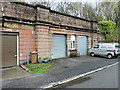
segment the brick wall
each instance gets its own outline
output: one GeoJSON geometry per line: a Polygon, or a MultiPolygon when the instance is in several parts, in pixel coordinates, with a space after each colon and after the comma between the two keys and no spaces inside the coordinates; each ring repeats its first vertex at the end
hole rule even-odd
{"type": "Polygon", "coordinates": [[[71,35],[69,34],[67,34],[66,39],[67,49],[66,53],[67,51],[67,56],[70,56],[71,42],[71,35]]]}
{"type": "MultiPolygon", "coordinates": [[[[44,8],[40,6],[35,6],[23,4],[16,3],[4,2],[3,4],[4,20],[5,22],[3,23],[4,25],[3,31],[15,32],[19,32],[19,45],[20,61],[22,62],[27,60],[27,42],[29,39],[29,53],[35,50],[37,50],[38,54],[38,57],[44,58],[45,57],[51,57],[51,52],[52,38],[52,34],[56,33],[57,34],[65,34],[66,36],[67,56],[70,56],[71,42],[71,35],[76,35],[76,51],[78,48],[78,36],[80,35],[87,36],[88,40],[87,44],[88,48],[88,50],[92,47],[92,43],[94,45],[96,42],[97,44],[97,38],[98,36],[101,40],[101,35],[97,36],[97,34],[88,32],[94,30],[92,29],[97,29],[97,24],[98,23],[87,20],[72,16],[59,13],[60,12],[53,11],[47,8],[44,8]],[[78,32],[77,28],[76,30],[71,30],[66,26],[72,27],[76,27],[80,30],[78,32]],[[54,27],[61,25],[63,27],[56,28],[54,27]],[[48,25],[49,26],[44,26],[44,24],[48,25]],[[9,19],[7,18],[8,16],[9,18],[9,19]],[[10,18],[13,17],[15,18],[10,18]],[[13,19],[16,18],[18,19],[13,19]],[[92,26],[93,24],[93,28],[92,26]],[[95,39],[95,43],[94,41],[95,39]],[[34,21],[36,22],[33,22],[34,21]],[[42,21],[44,22],[41,22],[42,21]],[[48,22],[50,23],[47,23],[48,22]],[[66,30],[67,29],[69,30],[66,30]],[[85,31],[82,31],[83,30],[85,31]]],[[[1,1],[0,3],[0,7],[2,7],[1,5],[1,1]]]]}
{"type": "Polygon", "coordinates": [[[92,43],[93,41],[93,46],[100,42],[104,40],[104,37],[98,34],[94,33],[93,35],[93,39],[92,43]]]}
{"type": "Polygon", "coordinates": [[[35,20],[35,11],[34,7],[32,7],[20,4],[10,2],[0,2],[1,3],[2,3],[4,12],[4,16],[8,16],[13,17],[26,19],[33,20],[35,20]]]}
{"type": "Polygon", "coordinates": [[[66,44],[67,49],[66,52],[67,52],[67,56],[70,56],[71,44],[71,35],[76,35],[76,50],[78,50],[78,37],[79,35],[86,36],[87,36],[87,46],[88,50],[92,47],[91,45],[92,35],[93,37],[96,41],[96,42],[93,42],[93,46],[95,43],[97,43],[96,37],[97,38],[98,37],[97,34],[93,34],[88,32],[77,31],[71,30],[67,30],[58,28],[54,28],[45,26],[41,26],[39,25],[35,28],[37,28],[36,33],[36,46],[38,53],[38,57],[44,58],[45,57],[51,57],[51,52],[52,38],[52,34],[65,34],[66,36],[66,42],[67,46],[66,44]],[[93,36],[94,35],[96,36],[93,36]]]}
{"type": "MultiPolygon", "coordinates": [[[[14,23],[16,24],[10,23],[5,23],[5,27],[8,27],[6,28],[2,28],[0,31],[4,31],[15,32],[19,32],[19,57],[20,63],[22,63],[26,61],[27,59],[27,51],[29,48],[29,56],[30,56],[30,52],[35,51],[36,51],[35,44],[35,32],[32,26],[19,24],[14,23]],[[27,50],[27,42],[29,39],[29,47],[27,50]]],[[[28,58],[30,59],[30,57],[28,58]]]]}
{"type": "Polygon", "coordinates": [[[37,27],[36,34],[36,48],[38,53],[38,57],[44,58],[45,57],[51,57],[51,48],[52,40],[52,36],[51,32],[49,32],[48,28],[50,27],[40,26],[35,26],[37,27]]]}
{"type": "MultiPolygon", "coordinates": [[[[19,30],[19,50],[20,58],[19,58],[21,62],[24,61],[28,60],[27,59],[27,55],[29,49],[29,56],[32,51],[36,51],[35,48],[35,32],[31,30],[19,30]]],[[[30,60],[30,57],[29,58],[30,60]]]]}
{"type": "Polygon", "coordinates": [[[0,7],[3,7],[3,10],[4,16],[13,17],[20,19],[18,20],[24,19],[30,21],[28,20],[35,21],[41,21],[48,22],[54,24],[63,25],[75,27],[87,29],[91,29],[89,30],[93,29],[96,30],[97,28],[97,22],[88,20],[81,18],[69,15],[68,15],[54,11],[49,8],[46,7],[46,8],[40,5],[39,6],[35,6],[27,4],[23,4],[16,2],[16,3],[14,2],[0,2],[0,6],[1,4],[1,3],[4,5],[0,7]],[[93,23],[93,28],[91,28],[91,26],[93,23]]]}
{"type": "Polygon", "coordinates": [[[3,28],[3,31],[18,32],[19,32],[19,49],[20,59],[20,63],[21,63],[27,60],[27,40],[29,40],[29,54],[30,56],[30,52],[37,50],[38,54],[38,57],[44,58],[45,57],[51,57],[51,52],[52,38],[52,34],[56,33],[57,34],[65,34],[66,36],[67,56],[70,56],[71,44],[71,35],[76,35],[76,51],[78,48],[78,37],[79,35],[83,35],[88,37],[88,43],[87,41],[88,50],[92,47],[91,44],[92,42],[91,41],[93,36],[93,40],[96,40],[96,42],[94,42],[93,41],[93,46],[96,43],[97,43],[97,38],[97,37],[101,38],[101,36],[94,33],[94,34],[87,32],[77,31],[73,30],[69,30],[58,28],[54,28],[47,26],[37,25],[36,27],[36,31],[34,31],[33,26],[17,24],[7,23],[4,25],[8,27],[9,28],[3,28]]]}
{"type": "Polygon", "coordinates": [[[2,3],[0,3],[0,28],[2,25],[2,15],[3,17],[2,12],[2,3]]]}
{"type": "Polygon", "coordinates": [[[88,36],[87,41],[88,51],[92,46],[92,35],[90,36],[88,36]]]}

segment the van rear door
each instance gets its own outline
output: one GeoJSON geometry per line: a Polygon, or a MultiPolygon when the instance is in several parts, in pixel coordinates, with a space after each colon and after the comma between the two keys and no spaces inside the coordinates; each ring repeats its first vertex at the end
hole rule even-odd
{"type": "Polygon", "coordinates": [[[115,48],[117,51],[115,52],[120,53],[120,45],[118,43],[117,45],[116,43],[115,48]]]}

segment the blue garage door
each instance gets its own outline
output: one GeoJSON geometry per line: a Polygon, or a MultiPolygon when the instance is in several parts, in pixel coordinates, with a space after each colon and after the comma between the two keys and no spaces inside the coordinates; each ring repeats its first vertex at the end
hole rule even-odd
{"type": "Polygon", "coordinates": [[[78,53],[81,55],[87,55],[87,37],[85,36],[78,36],[78,53]]]}
{"type": "Polygon", "coordinates": [[[54,58],[66,57],[66,39],[65,35],[63,35],[53,34],[53,40],[51,50],[51,57],[54,58]]]}

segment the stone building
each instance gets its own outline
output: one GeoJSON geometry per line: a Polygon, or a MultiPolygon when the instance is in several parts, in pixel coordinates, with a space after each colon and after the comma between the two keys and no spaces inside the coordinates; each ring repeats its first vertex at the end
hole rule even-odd
{"type": "Polygon", "coordinates": [[[30,61],[30,54],[33,50],[38,52],[38,58],[41,57],[41,58],[48,57],[55,58],[68,57],[73,54],[78,56],[81,55],[87,55],[90,48],[98,42],[97,38],[102,39],[102,36],[98,35],[97,32],[97,23],[96,21],[92,21],[77,17],[57,12],[52,10],[48,7],[47,7],[40,5],[30,5],[25,3],[15,2],[0,2],[0,9],[1,7],[0,14],[0,18],[2,22],[0,24],[0,35],[2,35],[2,47],[3,51],[2,54],[3,58],[2,59],[3,67],[17,65],[21,64],[27,60],[28,58],[30,61]]]}

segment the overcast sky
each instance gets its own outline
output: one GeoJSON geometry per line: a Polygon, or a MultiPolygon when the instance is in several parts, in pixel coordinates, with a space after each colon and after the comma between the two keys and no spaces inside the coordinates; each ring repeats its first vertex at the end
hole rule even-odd
{"type": "Polygon", "coordinates": [[[69,0],[69,1],[74,2],[78,1],[76,2],[83,2],[83,3],[87,2],[91,2],[95,3],[96,1],[100,1],[98,0],[69,0]]]}
{"type": "Polygon", "coordinates": [[[59,2],[66,1],[77,2],[75,1],[84,3],[86,2],[91,3],[96,3],[96,1],[99,2],[100,1],[104,2],[102,1],[107,2],[111,2],[120,1],[120,0],[29,0],[25,0],[26,2],[31,1],[35,2],[36,1],[40,2],[43,1],[50,1],[59,2]]]}
{"type": "MultiPolygon", "coordinates": [[[[95,3],[97,1],[101,1],[99,0],[46,0],[45,1],[49,1],[60,2],[66,1],[70,2],[68,1],[73,2],[77,2],[75,1],[85,3],[86,2],[91,3],[95,3]]],[[[25,0],[26,2],[30,1],[34,2],[37,1],[40,2],[45,0],[26,0],[25,0]]]]}
{"type": "Polygon", "coordinates": [[[120,0],[24,0],[29,3],[29,1],[33,2],[37,1],[38,2],[43,2],[44,1],[51,2],[51,1],[55,3],[60,2],[66,1],[71,2],[80,2],[85,3],[86,2],[93,5],[93,7],[94,7],[96,3],[97,1],[97,3],[101,1],[104,2],[111,2],[120,1],[120,0]]]}

